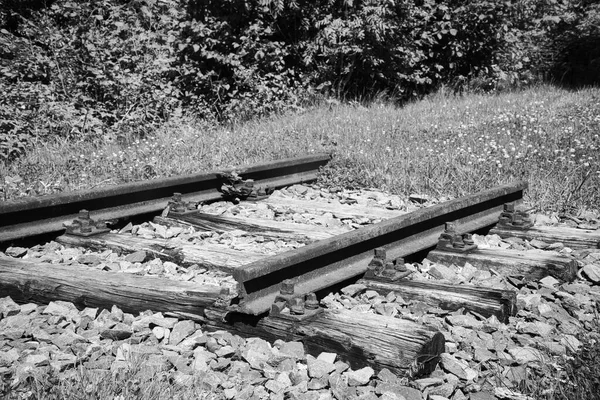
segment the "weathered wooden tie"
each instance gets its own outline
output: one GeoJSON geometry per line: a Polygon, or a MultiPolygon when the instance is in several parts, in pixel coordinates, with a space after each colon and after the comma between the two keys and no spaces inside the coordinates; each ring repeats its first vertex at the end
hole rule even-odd
{"type": "Polygon", "coordinates": [[[267,257],[267,255],[255,253],[250,251],[241,251],[232,249],[225,245],[212,244],[206,243],[196,245],[171,239],[146,238],[124,234],[104,233],[87,237],[68,234],[60,236],[55,240],[62,244],[87,248],[100,251],[110,249],[123,254],[132,253],[138,251],[145,251],[149,258],[159,258],[165,261],[171,261],[183,266],[189,266],[195,264],[207,268],[230,272],[243,265],[267,257]]]}
{"type": "Polygon", "coordinates": [[[2,256],[0,260],[0,296],[8,296],[20,303],[34,302],[44,304],[58,300],[71,302],[81,308],[86,307],[111,308],[114,304],[124,311],[136,314],[143,311],[166,312],[189,319],[204,320],[203,313],[204,308],[212,306],[220,297],[223,289],[219,286],[177,281],[161,278],[146,277],[123,273],[95,270],[88,267],[69,265],[31,262],[2,256]]]}
{"type": "Polygon", "coordinates": [[[562,281],[573,281],[577,270],[577,263],[569,258],[552,252],[536,250],[521,251],[502,249],[479,249],[473,243],[469,234],[462,235],[457,232],[453,223],[447,223],[445,232],[441,235],[436,249],[429,252],[427,258],[434,262],[447,265],[456,265],[462,268],[467,262],[478,269],[497,272],[505,276],[517,276],[527,280],[538,280],[547,276],[552,276],[562,281]]]}
{"type": "Polygon", "coordinates": [[[507,238],[514,237],[530,241],[535,239],[548,244],[560,243],[573,249],[592,248],[600,248],[600,230],[586,229],[582,229],[565,226],[535,226],[532,218],[527,212],[516,209],[514,204],[506,203],[497,224],[490,232],[490,234],[496,234],[503,238],[507,238]]]}
{"type": "Polygon", "coordinates": [[[293,209],[297,212],[305,212],[330,213],[340,219],[347,218],[365,218],[386,220],[392,218],[405,214],[406,212],[397,210],[395,211],[382,208],[366,206],[355,204],[351,205],[345,204],[328,203],[323,201],[315,201],[290,198],[279,196],[272,196],[262,201],[271,205],[293,209]]]}
{"type": "Polygon", "coordinates": [[[583,249],[588,248],[595,249],[600,248],[600,230],[594,230],[582,229],[565,226],[533,226],[525,230],[508,229],[497,226],[488,232],[491,234],[496,234],[503,238],[509,238],[513,237],[529,241],[538,240],[548,244],[561,243],[565,246],[574,249],[583,249]]]}
{"type": "Polygon", "coordinates": [[[368,279],[363,279],[356,282],[366,286],[366,290],[374,290],[383,295],[393,292],[406,301],[419,301],[431,307],[445,310],[454,311],[464,308],[469,311],[473,311],[485,317],[496,316],[501,322],[508,322],[508,318],[515,315],[517,311],[517,305],[516,292],[508,290],[503,290],[465,285],[446,284],[433,281],[415,281],[402,279],[393,282],[389,281],[368,279]]]}
{"type": "Polygon", "coordinates": [[[278,339],[302,341],[310,354],[316,356],[322,352],[335,352],[344,361],[356,369],[369,365],[377,371],[386,368],[399,375],[415,377],[428,374],[434,370],[445,347],[445,340],[443,334],[433,328],[402,319],[366,313],[360,313],[344,310],[322,310],[304,320],[299,320],[291,316],[269,316],[261,319],[243,314],[230,314],[220,309],[206,309],[207,322],[208,329],[225,329],[246,337],[260,337],[272,341],[278,339]]]}
{"type": "Polygon", "coordinates": [[[302,243],[307,243],[328,238],[347,232],[350,228],[336,227],[327,227],[289,222],[276,221],[264,219],[243,217],[227,217],[197,212],[178,215],[172,213],[167,217],[155,217],[154,222],[168,226],[191,226],[198,230],[213,231],[221,233],[236,230],[241,230],[253,234],[273,239],[290,240],[296,241],[302,243]]]}

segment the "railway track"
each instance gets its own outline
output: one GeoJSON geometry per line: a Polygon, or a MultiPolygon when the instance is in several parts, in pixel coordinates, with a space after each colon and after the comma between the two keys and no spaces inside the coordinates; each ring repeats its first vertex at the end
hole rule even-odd
{"type": "Polygon", "coordinates": [[[600,233],[595,228],[535,227],[529,215],[519,209],[527,183],[517,182],[442,203],[421,205],[377,192],[331,192],[308,184],[316,178],[316,169],[329,159],[321,155],[247,168],[115,188],[106,193],[98,191],[59,196],[36,202],[19,201],[0,206],[3,218],[0,241],[6,242],[43,233],[59,233],[64,223],[68,228],[49,245],[30,248],[9,247],[11,256],[0,257],[0,292],[19,303],[69,301],[79,308],[94,307],[110,310],[114,306],[133,315],[148,309],[181,319],[195,321],[211,331],[225,330],[246,337],[301,341],[310,355],[333,351],[353,368],[372,367],[376,372],[386,369],[401,377],[420,378],[433,372],[448,349],[446,338],[435,324],[428,324],[401,308],[433,311],[439,315],[466,315],[484,322],[492,320],[508,323],[519,311],[517,289],[536,281],[559,284],[574,281],[579,268],[576,257],[556,252],[559,243],[578,249],[599,249],[600,233]],[[497,225],[492,232],[514,243],[546,243],[546,250],[528,251],[487,246],[483,238],[471,234],[497,225]],[[153,217],[152,222],[120,224],[111,231],[103,221],[139,217],[153,217]],[[428,256],[426,264],[404,263],[417,254],[428,256]],[[373,298],[380,299],[376,309],[360,303],[373,298]]]}

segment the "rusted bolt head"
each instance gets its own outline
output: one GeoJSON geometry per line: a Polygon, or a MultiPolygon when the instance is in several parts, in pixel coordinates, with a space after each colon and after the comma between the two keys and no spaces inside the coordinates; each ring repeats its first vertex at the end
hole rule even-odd
{"type": "Polygon", "coordinates": [[[407,270],[407,267],[406,269],[404,258],[400,257],[395,260],[395,263],[394,267],[396,271],[401,271],[403,272],[407,270]]]}
{"type": "Polygon", "coordinates": [[[304,303],[301,298],[295,297],[296,298],[292,298],[289,302],[288,305],[292,314],[301,315],[305,313],[304,303]]]}
{"type": "Polygon", "coordinates": [[[514,212],[514,203],[505,203],[503,206],[504,211],[507,212],[514,212]]]}
{"type": "Polygon", "coordinates": [[[79,219],[89,219],[90,217],[90,212],[87,210],[83,209],[79,211],[78,216],[79,219]]]}
{"type": "Polygon", "coordinates": [[[374,250],[374,254],[375,258],[384,259],[386,258],[386,249],[382,247],[378,248],[375,248],[374,250]]]}
{"type": "Polygon", "coordinates": [[[293,281],[289,279],[287,279],[283,281],[281,285],[280,292],[283,295],[293,295],[295,290],[295,286],[293,281]]]}
{"type": "Polygon", "coordinates": [[[390,263],[387,263],[385,268],[382,272],[381,270],[380,276],[384,277],[391,278],[394,276],[396,271],[395,270],[393,263],[389,262],[390,263]]]}
{"type": "Polygon", "coordinates": [[[445,225],[445,231],[448,232],[455,232],[456,230],[456,222],[446,222],[445,225]]]}
{"type": "Polygon", "coordinates": [[[468,233],[467,233],[463,235],[463,241],[465,245],[473,245],[474,243],[472,236],[472,234],[468,233]]]}
{"type": "Polygon", "coordinates": [[[176,191],[173,195],[172,199],[177,202],[180,202],[182,199],[182,193],[177,192],[176,191]]]}
{"type": "Polygon", "coordinates": [[[319,308],[319,303],[317,299],[316,294],[311,292],[306,295],[305,306],[308,309],[315,309],[319,308]]]}
{"type": "Polygon", "coordinates": [[[452,244],[454,248],[464,248],[465,246],[465,244],[460,236],[456,236],[452,243],[452,244]]]}

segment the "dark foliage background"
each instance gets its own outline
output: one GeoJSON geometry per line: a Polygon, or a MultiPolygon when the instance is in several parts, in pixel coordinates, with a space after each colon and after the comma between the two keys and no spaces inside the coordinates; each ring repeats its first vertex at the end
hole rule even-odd
{"type": "Polygon", "coordinates": [[[600,79],[600,5],[590,0],[523,0],[519,1],[445,0],[108,0],[74,1],[5,0],[0,7],[0,149],[0,158],[6,163],[22,154],[32,142],[49,137],[88,141],[112,140],[126,141],[146,135],[169,118],[178,117],[185,113],[221,121],[245,120],[301,107],[323,97],[363,100],[382,95],[400,102],[429,93],[444,84],[457,90],[501,91],[545,80],[572,86],[597,84],[600,79]]]}

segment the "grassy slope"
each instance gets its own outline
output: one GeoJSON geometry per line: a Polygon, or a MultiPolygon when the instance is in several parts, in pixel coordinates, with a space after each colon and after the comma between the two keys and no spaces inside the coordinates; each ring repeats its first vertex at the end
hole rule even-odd
{"type": "Polygon", "coordinates": [[[320,151],[334,152],[335,158],[322,177],[325,184],[376,187],[399,193],[419,192],[439,196],[457,196],[516,179],[526,179],[530,181],[529,201],[540,210],[560,210],[570,207],[596,207],[600,202],[600,191],[596,190],[600,181],[600,89],[587,89],[575,92],[544,86],[520,92],[497,95],[466,95],[458,97],[441,92],[426,99],[400,108],[384,103],[365,106],[357,104],[323,105],[300,114],[283,116],[229,127],[216,127],[194,121],[172,121],[152,137],[137,141],[121,138],[120,143],[103,143],[92,138],[83,138],[78,142],[39,143],[27,156],[10,165],[0,165],[0,174],[4,179],[4,198],[86,188],[245,164],[320,151]]]}
{"type": "MultiPolygon", "coordinates": [[[[153,137],[138,141],[122,138],[121,143],[105,143],[93,138],[83,138],[78,142],[39,143],[27,156],[10,165],[0,165],[1,198],[8,199],[28,195],[80,189],[251,163],[320,151],[333,151],[336,157],[321,176],[325,184],[377,187],[398,193],[422,192],[438,196],[447,195],[456,196],[515,179],[528,179],[531,186],[528,196],[531,203],[541,210],[562,210],[570,206],[580,208],[598,208],[600,175],[600,89],[588,89],[575,92],[548,87],[539,87],[525,91],[494,96],[468,95],[457,97],[440,93],[400,109],[387,104],[322,106],[297,115],[289,115],[227,128],[210,126],[192,121],[175,121],[166,126],[153,137]]],[[[84,373],[87,378],[75,378],[79,386],[70,381],[56,388],[58,397],[67,393],[66,386],[85,389],[95,393],[120,393],[112,380],[99,381],[84,373]]],[[[157,383],[144,388],[144,398],[163,398],[165,386],[157,383]]],[[[536,377],[525,391],[549,399],[565,397],[540,394],[543,387],[536,377]]],[[[584,390],[592,389],[592,380],[578,382],[584,390]]],[[[139,382],[135,374],[118,385],[139,382]]],[[[45,382],[38,382],[34,388],[45,392],[45,382]]],[[[570,393],[565,398],[581,398],[570,393]]],[[[555,371],[544,371],[554,378],[555,371]]],[[[200,388],[198,394],[208,395],[200,388]]]]}

